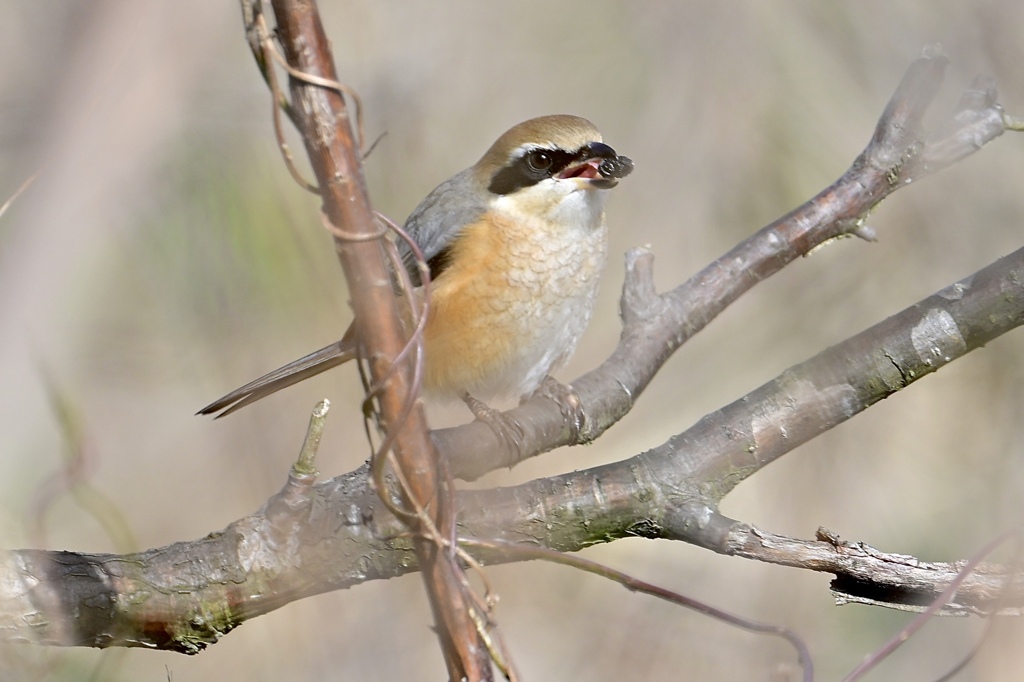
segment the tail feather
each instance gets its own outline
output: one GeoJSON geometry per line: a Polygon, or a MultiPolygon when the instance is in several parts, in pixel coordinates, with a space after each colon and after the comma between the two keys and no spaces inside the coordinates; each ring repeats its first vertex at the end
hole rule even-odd
{"type": "Polygon", "coordinates": [[[207,415],[219,412],[215,418],[221,418],[249,404],[278,391],[355,358],[355,346],[345,338],[290,363],[259,378],[235,390],[201,409],[197,414],[207,415]]]}

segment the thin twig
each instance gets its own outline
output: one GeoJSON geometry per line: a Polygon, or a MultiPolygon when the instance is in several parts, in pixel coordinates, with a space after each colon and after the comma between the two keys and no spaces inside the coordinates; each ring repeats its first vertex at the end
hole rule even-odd
{"type": "MultiPolygon", "coordinates": [[[[257,60],[260,64],[265,64],[264,76],[271,90],[272,98],[272,119],[275,137],[285,165],[291,176],[300,187],[314,194],[319,194],[319,187],[304,178],[297,168],[289,146],[284,138],[284,133],[280,118],[280,112],[283,108],[280,103],[285,102],[287,111],[292,111],[292,107],[282,92],[273,66],[267,55],[281,59],[271,38],[263,14],[259,13],[255,19],[255,25],[261,51],[262,60],[257,60]]],[[[293,114],[290,117],[297,126],[297,117],[293,114]]]]}
{"type": "Polygon", "coordinates": [[[21,196],[31,185],[38,177],[41,171],[36,171],[29,176],[18,188],[0,207],[0,218],[4,215],[17,198],[21,196]]]}
{"type": "Polygon", "coordinates": [[[959,587],[981,562],[986,557],[1007,541],[1020,535],[1022,528],[1017,528],[1004,532],[988,543],[965,563],[957,575],[929,607],[919,614],[882,646],[875,651],[844,678],[842,682],[852,682],[862,677],[908,640],[930,621],[943,606],[953,599],[959,587]]]}
{"type": "Polygon", "coordinates": [[[537,559],[572,567],[609,579],[632,591],[648,594],[692,610],[748,631],[777,636],[787,640],[795,649],[802,669],[804,682],[813,681],[813,663],[808,648],[799,635],[784,626],[761,623],[732,614],[681,594],[636,578],[625,573],[579,556],[560,552],[544,547],[514,543],[497,539],[486,540],[466,537],[459,537],[460,545],[499,554],[505,560],[523,561],[537,559]]]}

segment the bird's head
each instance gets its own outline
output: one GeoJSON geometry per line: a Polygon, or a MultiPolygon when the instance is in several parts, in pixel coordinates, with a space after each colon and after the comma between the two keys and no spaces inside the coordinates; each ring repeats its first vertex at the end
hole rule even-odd
{"type": "Polygon", "coordinates": [[[497,207],[551,220],[599,220],[603,209],[604,191],[613,187],[633,170],[633,162],[602,142],[602,135],[591,122],[581,117],[569,115],[551,115],[528,120],[515,126],[502,135],[473,167],[474,179],[484,187],[497,207]]]}

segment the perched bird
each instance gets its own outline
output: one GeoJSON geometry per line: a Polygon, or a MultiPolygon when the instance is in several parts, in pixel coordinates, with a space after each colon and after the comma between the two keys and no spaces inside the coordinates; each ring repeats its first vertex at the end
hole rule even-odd
{"type": "MultiPolygon", "coordinates": [[[[453,176],[433,190],[410,215],[403,227],[422,251],[431,271],[430,306],[424,333],[425,371],[422,390],[429,396],[489,399],[529,395],[539,387],[547,374],[567,362],[590,318],[607,253],[607,231],[604,214],[605,193],[633,170],[633,162],[602,142],[601,134],[589,120],[572,115],[550,115],[522,122],[502,135],[475,165],[453,176]]],[[[356,357],[359,344],[351,327],[343,339],[253,381],[203,408],[199,413],[225,415],[281,389],[356,357]]],[[[399,240],[399,250],[414,282],[420,282],[412,250],[399,240]]]]}

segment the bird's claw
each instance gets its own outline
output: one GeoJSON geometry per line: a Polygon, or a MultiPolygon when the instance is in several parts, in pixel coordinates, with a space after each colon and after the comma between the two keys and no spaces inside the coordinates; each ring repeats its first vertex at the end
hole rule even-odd
{"type": "Polygon", "coordinates": [[[579,396],[571,386],[560,382],[549,375],[545,375],[540,385],[529,398],[538,396],[550,399],[557,404],[564,421],[569,425],[572,442],[579,442],[586,418],[579,396]]]}
{"type": "Polygon", "coordinates": [[[502,412],[491,407],[467,393],[463,393],[461,398],[473,413],[476,419],[487,424],[507,447],[515,457],[521,452],[525,434],[521,426],[514,420],[509,418],[502,412]]]}

